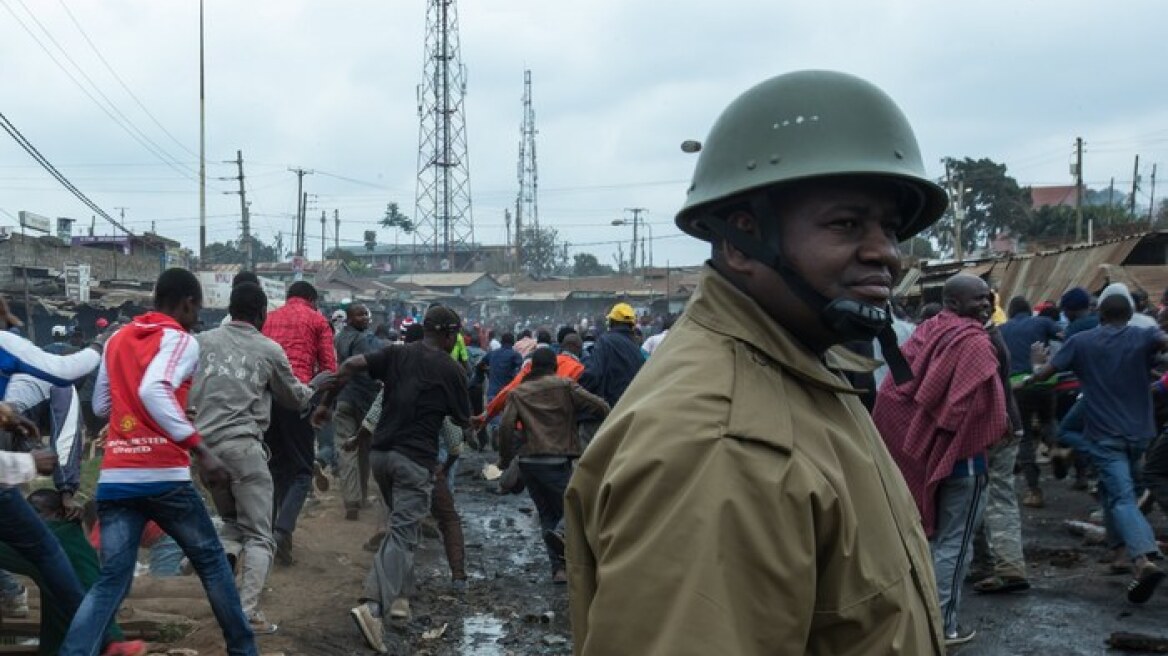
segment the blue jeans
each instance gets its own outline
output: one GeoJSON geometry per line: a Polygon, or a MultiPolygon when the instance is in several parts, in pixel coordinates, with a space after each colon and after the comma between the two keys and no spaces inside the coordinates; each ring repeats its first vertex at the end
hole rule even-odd
{"type": "Polygon", "coordinates": [[[1121,542],[1126,548],[1129,557],[1134,560],[1141,556],[1156,556],[1160,553],[1151,528],[1143,514],[1138,508],[1134,480],[1139,476],[1141,456],[1147,445],[1147,440],[1132,441],[1118,436],[1098,439],[1087,439],[1082,441],[1082,447],[1091,459],[1099,473],[1099,500],[1103,506],[1105,526],[1110,539],[1121,542]]]}
{"type": "MultiPolygon", "coordinates": [[[[84,592],[80,582],[60,543],[47,526],[38,516],[17,488],[0,487],[0,541],[9,546],[28,561],[39,571],[42,581],[42,594],[47,598],[45,605],[54,605],[69,617],[81,605],[84,592]]],[[[111,615],[105,622],[96,626],[90,638],[95,653],[101,645],[111,615]]]]}
{"type": "Polygon", "coordinates": [[[101,575],[82,602],[58,656],[97,656],[103,631],[114,617],[131,586],[142,531],[147,521],[153,520],[178,543],[200,577],[214,613],[223,632],[229,655],[234,656],[259,656],[253,633],[243,612],[233,576],[217,534],[201,499],[191,483],[185,483],[165,493],[155,496],[99,501],[97,505],[101,529],[101,575]]]}

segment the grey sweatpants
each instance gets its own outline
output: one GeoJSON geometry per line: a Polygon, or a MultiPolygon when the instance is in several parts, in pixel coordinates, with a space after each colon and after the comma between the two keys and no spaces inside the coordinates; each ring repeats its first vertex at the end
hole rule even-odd
{"type": "Polygon", "coordinates": [[[241,561],[242,580],[239,591],[241,603],[245,614],[250,615],[258,609],[259,600],[271,568],[275,546],[272,523],[273,485],[264,444],[260,438],[241,437],[229,439],[209,447],[231,473],[231,483],[210,488],[213,502],[224,523],[219,533],[224,550],[241,561]]]}
{"type": "Polygon", "coordinates": [[[431,472],[406,456],[394,451],[372,451],[370,458],[372,472],[388,512],[387,532],[373,561],[373,565],[365,580],[361,601],[378,602],[384,610],[397,598],[411,596],[414,592],[413,564],[415,551],[420,539],[420,521],[430,513],[430,500],[433,484],[431,472]]]}

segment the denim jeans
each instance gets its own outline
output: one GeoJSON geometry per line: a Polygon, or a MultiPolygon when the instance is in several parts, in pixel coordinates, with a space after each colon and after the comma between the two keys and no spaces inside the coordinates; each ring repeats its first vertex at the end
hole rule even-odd
{"type": "Polygon", "coordinates": [[[100,577],[81,603],[60,652],[60,656],[97,656],[103,630],[114,617],[131,586],[142,531],[147,521],[153,520],[178,543],[198,574],[225,639],[228,654],[232,656],[259,656],[253,633],[243,612],[233,576],[216,532],[201,498],[189,482],[160,495],[97,502],[101,533],[102,570],[100,577]]]}
{"type": "Polygon", "coordinates": [[[316,460],[323,464],[321,466],[335,470],[338,465],[334,422],[330,421],[325,424],[319,429],[315,429],[316,453],[316,460]]]}
{"type": "Polygon", "coordinates": [[[977,528],[981,521],[986,499],[984,493],[987,483],[986,475],[964,477],[951,477],[942,481],[936,492],[936,523],[934,535],[930,542],[940,603],[946,635],[957,631],[962,583],[969,569],[973,552],[973,539],[977,528]]]}
{"type": "Polygon", "coordinates": [[[1099,475],[1099,500],[1103,506],[1105,526],[1109,537],[1122,543],[1133,560],[1141,556],[1154,556],[1160,553],[1151,528],[1143,514],[1138,508],[1134,482],[1140,474],[1140,460],[1148,441],[1129,440],[1119,437],[1083,440],[1083,444],[1099,475]]]}
{"type": "MultiPolygon", "coordinates": [[[[572,463],[565,458],[563,464],[557,463],[527,462],[520,459],[519,466],[526,487],[535,505],[539,516],[541,531],[541,540],[544,533],[554,530],[564,517],[564,497],[572,472],[572,463]]],[[[565,561],[544,539],[553,573],[557,570],[565,568],[565,561]]]]}
{"type": "MultiPolygon", "coordinates": [[[[17,488],[0,487],[0,540],[33,565],[40,574],[44,607],[58,608],[67,617],[72,616],[83,602],[84,590],[62,546],[47,526],[38,516],[17,488]]],[[[112,616],[95,626],[89,639],[95,654],[101,645],[112,616]]]]}
{"type": "Polygon", "coordinates": [[[149,549],[149,575],[156,577],[172,577],[181,575],[181,562],[184,554],[181,549],[170,536],[164,535],[149,549]]]}

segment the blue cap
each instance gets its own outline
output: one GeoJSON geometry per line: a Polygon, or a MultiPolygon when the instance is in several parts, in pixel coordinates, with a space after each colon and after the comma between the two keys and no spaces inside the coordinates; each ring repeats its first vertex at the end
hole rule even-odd
{"type": "Polygon", "coordinates": [[[1073,311],[1084,310],[1088,308],[1090,303],[1090,295],[1084,288],[1076,287],[1065,292],[1060,299],[1060,308],[1065,311],[1073,311]]]}

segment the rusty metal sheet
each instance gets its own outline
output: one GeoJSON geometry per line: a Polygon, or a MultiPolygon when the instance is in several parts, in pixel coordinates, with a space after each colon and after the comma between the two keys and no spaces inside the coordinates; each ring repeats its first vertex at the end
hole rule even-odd
{"type": "Polygon", "coordinates": [[[1079,286],[1095,293],[1101,290],[1108,277],[1103,265],[1121,265],[1143,236],[1137,236],[1094,245],[1073,247],[1059,252],[1037,254],[1013,258],[999,263],[993,270],[992,280],[1004,301],[1017,296],[1022,296],[1034,303],[1045,301],[1057,301],[1068,288],[1079,286]]]}

